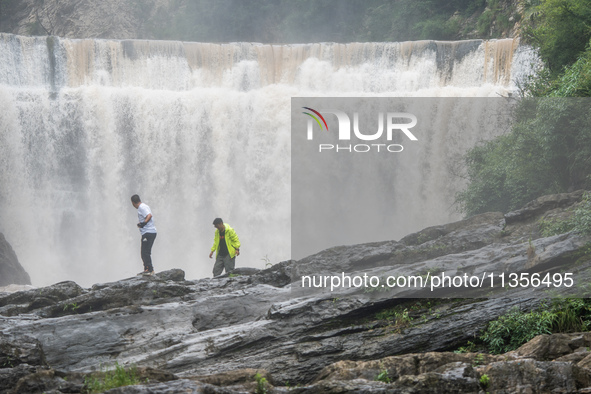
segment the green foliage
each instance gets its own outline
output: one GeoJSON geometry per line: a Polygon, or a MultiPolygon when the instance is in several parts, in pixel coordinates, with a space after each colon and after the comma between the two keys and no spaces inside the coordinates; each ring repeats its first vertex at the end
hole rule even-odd
{"type": "Polygon", "coordinates": [[[555,320],[553,326],[553,332],[574,332],[587,331],[591,325],[591,300],[574,298],[570,299],[561,299],[555,300],[551,309],[555,316],[555,320]]]}
{"type": "Polygon", "coordinates": [[[543,237],[549,237],[555,235],[566,233],[573,230],[572,220],[547,219],[542,219],[537,223],[539,223],[540,233],[543,237]]]}
{"type": "Polygon", "coordinates": [[[488,328],[482,336],[482,340],[488,345],[491,352],[495,354],[501,354],[516,349],[536,336],[542,334],[552,334],[551,330],[554,319],[553,314],[548,311],[536,311],[524,313],[515,308],[508,313],[489,323],[488,328]]]}
{"type": "Polygon", "coordinates": [[[407,326],[413,321],[412,317],[410,317],[408,309],[406,308],[402,311],[397,308],[392,308],[394,309],[389,309],[381,311],[376,314],[376,318],[379,320],[383,320],[394,321],[396,326],[400,327],[401,326],[407,326]]]}
{"type": "Polygon", "coordinates": [[[571,188],[584,189],[591,187],[591,160],[591,113],[585,100],[554,98],[540,98],[533,100],[524,99],[516,108],[511,132],[474,148],[465,156],[469,182],[467,188],[456,196],[462,210],[469,215],[493,211],[507,212],[521,207],[528,202],[542,195],[564,192],[571,188]]]}
{"type": "Polygon", "coordinates": [[[487,374],[484,374],[480,377],[479,382],[482,388],[486,390],[488,387],[490,383],[490,379],[487,374]]]}
{"type": "Polygon", "coordinates": [[[376,378],[377,381],[380,381],[388,384],[392,382],[392,381],[386,368],[382,365],[381,368],[380,372],[376,378]]]}
{"type": "Polygon", "coordinates": [[[482,35],[488,34],[494,20],[494,12],[491,10],[485,10],[480,16],[477,21],[477,29],[479,34],[482,35]]]}
{"type": "Polygon", "coordinates": [[[476,354],[472,362],[472,366],[475,367],[477,367],[483,364],[484,364],[484,355],[481,353],[477,353],[479,354],[476,354]]]}
{"type": "Polygon", "coordinates": [[[63,311],[67,311],[69,309],[73,310],[71,311],[76,311],[80,306],[76,303],[72,303],[64,305],[63,310],[63,311]]]}
{"type": "Polygon", "coordinates": [[[267,384],[267,379],[258,373],[254,376],[254,377],[257,383],[256,392],[258,394],[265,394],[268,392],[267,389],[268,382],[267,384]]]}
{"type": "Polygon", "coordinates": [[[265,262],[265,268],[268,268],[273,266],[273,264],[268,256],[269,255],[265,255],[261,260],[265,262]]]}
{"type": "Polygon", "coordinates": [[[109,371],[104,372],[103,377],[91,377],[85,379],[85,386],[89,393],[101,393],[110,389],[124,386],[135,385],[141,383],[138,374],[136,366],[126,369],[117,363],[115,363],[114,369],[109,371]]]}
{"type": "Polygon", "coordinates": [[[566,220],[553,219],[547,220],[543,219],[539,221],[540,232],[542,236],[546,237],[573,231],[577,233],[587,235],[591,234],[591,193],[587,192],[583,195],[583,199],[580,205],[575,211],[572,217],[566,220]]]}
{"type": "MultiPolygon", "coordinates": [[[[591,189],[591,131],[590,112],[583,101],[570,101],[555,99],[546,99],[535,102],[526,100],[518,107],[511,132],[496,139],[473,148],[466,156],[469,183],[467,189],[457,195],[462,211],[469,215],[491,211],[506,212],[520,207],[541,195],[564,192],[574,189],[591,189]]],[[[531,44],[537,46],[545,65],[521,86],[521,94],[525,97],[591,97],[591,3],[586,0],[524,0],[522,15],[524,35],[531,44]]],[[[543,223],[543,230],[547,234],[568,230],[569,225],[580,232],[589,232],[591,217],[579,211],[577,219],[568,223],[543,223]]],[[[491,26],[497,2],[489,1],[488,9],[479,16],[478,28],[481,34],[491,26]]],[[[507,25],[506,12],[496,19],[496,25],[507,25]]]]}
{"type": "Polygon", "coordinates": [[[460,346],[456,351],[455,349],[454,353],[462,354],[460,353],[471,353],[476,351],[477,345],[472,341],[468,341],[466,345],[467,346],[460,346]]]}
{"type": "Polygon", "coordinates": [[[579,233],[588,235],[591,234],[591,194],[587,192],[584,196],[582,203],[575,211],[572,221],[574,231],[579,233]]]}
{"type": "Polygon", "coordinates": [[[492,353],[498,354],[514,350],[538,335],[560,332],[571,332],[586,331],[591,325],[591,299],[560,299],[554,301],[549,308],[544,305],[538,310],[527,312],[521,311],[517,308],[512,308],[508,313],[489,323],[487,328],[480,338],[488,347],[492,353]]]}
{"type": "Polygon", "coordinates": [[[587,47],[585,51],[581,53],[575,63],[564,68],[562,73],[552,73],[549,68],[544,68],[538,71],[536,75],[531,76],[522,86],[522,95],[536,97],[587,97],[591,96],[591,47],[587,47]]]}
{"type": "Polygon", "coordinates": [[[561,73],[564,67],[573,64],[584,50],[591,38],[591,3],[587,0],[543,0],[526,8],[529,16],[525,30],[525,36],[529,42],[538,47],[542,58],[553,73],[561,73]]]}

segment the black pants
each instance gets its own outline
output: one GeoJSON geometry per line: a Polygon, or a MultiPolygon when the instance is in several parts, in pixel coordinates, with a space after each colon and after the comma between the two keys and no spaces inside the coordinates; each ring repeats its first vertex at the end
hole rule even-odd
{"type": "Polygon", "coordinates": [[[153,270],[151,255],[151,250],[155,239],[157,234],[155,233],[147,233],[141,236],[141,256],[144,266],[144,270],[146,270],[151,273],[153,270]]]}

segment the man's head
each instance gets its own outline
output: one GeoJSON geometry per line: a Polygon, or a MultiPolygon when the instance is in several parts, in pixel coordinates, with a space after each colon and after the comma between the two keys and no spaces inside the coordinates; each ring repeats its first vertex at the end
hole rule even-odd
{"type": "Polygon", "coordinates": [[[137,209],[141,203],[141,199],[140,199],[139,195],[136,194],[131,197],[131,199],[132,205],[137,209]]]}
{"type": "Polygon", "coordinates": [[[215,227],[220,231],[226,230],[222,219],[220,218],[215,218],[213,222],[214,227],[215,227]]]}

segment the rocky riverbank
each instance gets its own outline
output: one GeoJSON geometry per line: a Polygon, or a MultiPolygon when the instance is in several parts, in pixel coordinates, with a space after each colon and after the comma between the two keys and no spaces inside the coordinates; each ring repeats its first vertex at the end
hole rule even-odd
{"type": "MultiPolygon", "coordinates": [[[[368,272],[379,277],[396,272],[402,265],[418,272],[467,268],[476,275],[501,269],[517,272],[540,273],[569,270],[576,273],[577,282],[584,279],[591,260],[588,237],[572,233],[544,236],[540,230],[542,222],[569,217],[581,201],[583,192],[543,197],[510,214],[488,213],[460,222],[429,228],[400,240],[330,249],[300,261],[284,261],[264,270],[241,268],[228,276],[187,281],[182,270],[163,271],[152,277],[135,277],[86,289],[70,281],[43,288],[0,294],[0,393],[84,392],[84,382],[102,376],[106,367],[136,366],[141,384],[108,391],[114,393],[233,392],[382,392],[396,393],[557,392],[591,392],[590,333],[558,334],[538,337],[515,352],[499,355],[452,352],[480,334],[488,322],[515,307],[529,311],[547,294],[523,289],[487,297],[417,298],[425,294],[406,291],[306,291],[297,285],[302,275],[332,272],[368,272]]],[[[554,293],[572,294],[573,289],[557,288],[554,293]]]]}

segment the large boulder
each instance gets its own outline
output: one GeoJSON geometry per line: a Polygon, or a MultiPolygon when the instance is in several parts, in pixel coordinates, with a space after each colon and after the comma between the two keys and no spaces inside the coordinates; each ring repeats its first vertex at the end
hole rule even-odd
{"type": "Polygon", "coordinates": [[[20,264],[16,255],[10,244],[7,241],[2,233],[0,233],[0,286],[6,286],[11,284],[30,285],[31,281],[29,275],[20,264]]]}

